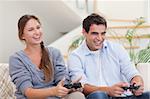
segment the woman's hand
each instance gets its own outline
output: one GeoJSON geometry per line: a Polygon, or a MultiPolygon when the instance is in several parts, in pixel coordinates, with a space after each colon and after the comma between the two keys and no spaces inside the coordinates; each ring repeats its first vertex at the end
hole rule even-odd
{"type": "Polygon", "coordinates": [[[66,96],[69,92],[70,90],[62,86],[64,86],[64,79],[60,81],[56,87],[55,86],[53,90],[55,95],[55,96],[62,97],[66,96]]]}

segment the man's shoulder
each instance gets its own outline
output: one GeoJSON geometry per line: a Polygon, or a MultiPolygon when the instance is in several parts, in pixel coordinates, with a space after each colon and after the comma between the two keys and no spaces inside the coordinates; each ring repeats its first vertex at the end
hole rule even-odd
{"type": "Polygon", "coordinates": [[[105,40],[106,44],[113,45],[121,45],[119,43],[114,41],[106,40],[106,42],[105,40]]]}
{"type": "Polygon", "coordinates": [[[81,44],[80,46],[79,46],[70,53],[73,54],[78,54],[82,55],[84,52],[84,50],[81,44]]]}
{"type": "Polygon", "coordinates": [[[69,54],[69,60],[71,58],[72,59],[77,58],[82,60],[83,58],[84,60],[85,55],[84,48],[83,50],[82,45],[81,45],[78,47],[69,54]]]}
{"type": "Polygon", "coordinates": [[[107,47],[115,49],[116,48],[122,47],[122,45],[116,42],[112,41],[105,41],[105,43],[107,46],[107,47]]]}

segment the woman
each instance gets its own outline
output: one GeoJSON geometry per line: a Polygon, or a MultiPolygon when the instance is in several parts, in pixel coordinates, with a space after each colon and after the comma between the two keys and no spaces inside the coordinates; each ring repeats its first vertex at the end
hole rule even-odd
{"type": "Polygon", "coordinates": [[[18,99],[28,99],[26,98],[33,99],[31,98],[38,99],[56,99],[62,97],[66,99],[84,99],[84,95],[82,93],[78,92],[74,92],[70,93],[70,90],[64,87],[63,86],[65,82],[69,79],[67,75],[68,75],[66,69],[62,56],[58,50],[54,48],[50,47],[45,47],[42,38],[43,33],[42,32],[41,24],[39,20],[36,16],[32,15],[24,15],[19,19],[18,24],[18,29],[19,33],[18,35],[20,40],[25,42],[25,49],[22,50],[17,52],[11,56],[10,57],[9,61],[10,71],[10,75],[14,84],[16,85],[16,89],[17,89],[15,94],[17,98],[18,99]]]}

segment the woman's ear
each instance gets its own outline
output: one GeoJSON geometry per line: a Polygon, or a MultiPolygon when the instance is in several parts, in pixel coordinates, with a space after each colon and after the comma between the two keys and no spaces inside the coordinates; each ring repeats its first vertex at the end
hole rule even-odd
{"type": "Polygon", "coordinates": [[[22,35],[21,39],[24,40],[25,40],[24,36],[22,35]]]}

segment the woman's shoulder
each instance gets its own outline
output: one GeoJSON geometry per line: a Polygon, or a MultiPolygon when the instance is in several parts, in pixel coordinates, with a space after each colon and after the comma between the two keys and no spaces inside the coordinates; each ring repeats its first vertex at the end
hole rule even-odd
{"type": "Polygon", "coordinates": [[[50,56],[54,57],[57,56],[61,56],[61,53],[59,49],[49,46],[48,48],[47,46],[48,51],[50,55],[50,56]]]}
{"type": "Polygon", "coordinates": [[[10,55],[9,57],[12,58],[17,58],[23,55],[23,50],[19,50],[21,51],[17,51],[10,55]]]}
{"type": "Polygon", "coordinates": [[[50,53],[56,53],[60,52],[60,50],[54,47],[48,46],[47,48],[50,53]]]}
{"type": "Polygon", "coordinates": [[[11,65],[18,66],[20,65],[14,65],[17,64],[21,64],[24,59],[24,57],[23,59],[24,55],[23,50],[19,50],[21,51],[18,51],[9,56],[9,64],[11,65]]]}

